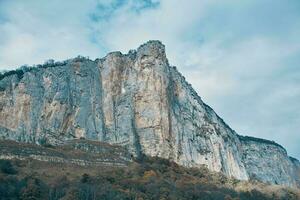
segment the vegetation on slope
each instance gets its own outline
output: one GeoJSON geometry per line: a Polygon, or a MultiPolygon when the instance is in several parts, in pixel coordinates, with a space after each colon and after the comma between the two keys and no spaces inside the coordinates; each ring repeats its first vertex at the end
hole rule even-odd
{"type": "Polygon", "coordinates": [[[21,159],[34,158],[35,160],[39,160],[52,162],[59,163],[66,163],[80,165],[112,165],[112,164],[120,166],[121,165],[126,166],[131,159],[131,155],[125,149],[120,146],[115,145],[111,145],[107,143],[87,140],[79,139],[74,139],[76,140],[71,140],[62,145],[58,146],[53,146],[46,143],[41,143],[41,145],[32,144],[28,143],[23,143],[17,142],[10,140],[0,140],[0,155],[4,158],[10,157],[10,159],[15,158],[21,159]]]}
{"type": "Polygon", "coordinates": [[[247,199],[251,200],[291,199],[300,199],[296,192],[290,189],[280,188],[275,188],[259,183],[242,182],[227,178],[221,174],[209,172],[206,168],[196,169],[191,169],[185,168],[164,159],[143,157],[143,158],[132,163],[127,167],[100,167],[86,166],[86,167],[60,163],[55,163],[43,162],[27,159],[22,161],[18,160],[8,161],[3,159],[0,163],[0,200],[15,199],[29,200],[40,199],[59,200],[57,199],[68,200],[123,199],[154,199],[195,199],[214,200],[247,199]]]}
{"type": "Polygon", "coordinates": [[[46,60],[44,63],[44,64],[33,65],[33,66],[24,65],[14,70],[4,71],[0,72],[0,81],[6,77],[8,76],[15,75],[16,75],[19,80],[22,79],[24,74],[28,72],[36,71],[40,69],[60,66],[64,66],[68,64],[69,62],[74,61],[79,61],[90,60],[89,57],[86,57],[79,55],[78,56],[72,59],[67,60],[63,61],[56,61],[56,62],[52,59],[46,60]]]}

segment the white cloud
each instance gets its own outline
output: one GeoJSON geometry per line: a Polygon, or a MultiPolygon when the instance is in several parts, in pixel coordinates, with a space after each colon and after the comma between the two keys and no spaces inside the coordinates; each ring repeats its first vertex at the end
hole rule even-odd
{"type": "Polygon", "coordinates": [[[50,58],[54,58],[58,60],[74,57],[80,54],[94,56],[103,55],[101,48],[89,40],[89,29],[85,24],[89,21],[86,15],[93,7],[92,5],[86,6],[82,6],[72,2],[62,4],[61,1],[52,1],[46,4],[42,4],[41,1],[28,1],[24,2],[16,1],[7,1],[1,4],[1,13],[7,20],[0,24],[0,30],[1,34],[0,43],[0,69],[14,68],[24,64],[36,64],[41,63],[50,58]]]}

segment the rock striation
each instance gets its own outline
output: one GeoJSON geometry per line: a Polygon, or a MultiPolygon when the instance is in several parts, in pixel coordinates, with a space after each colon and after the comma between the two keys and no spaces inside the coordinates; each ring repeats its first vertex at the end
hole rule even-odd
{"type": "Polygon", "coordinates": [[[224,173],[228,176],[244,180],[252,178],[271,183],[292,186],[299,184],[299,162],[287,156],[285,149],[276,143],[265,140],[240,136],[227,125],[209,106],[205,104],[186,80],[174,67],[170,66],[166,57],[164,45],[158,41],[150,41],[140,46],[137,50],[132,50],[127,54],[116,52],[109,53],[106,57],[94,61],[80,57],[68,60],[62,63],[50,64],[1,77],[0,84],[0,138],[23,142],[59,144],[77,138],[83,138],[125,146],[135,157],[143,154],[166,158],[188,167],[198,167],[205,164],[210,170],[224,173]]]}
{"type": "Polygon", "coordinates": [[[48,144],[45,146],[33,144],[26,143],[22,143],[9,140],[0,140],[0,159],[13,160],[11,159],[26,160],[36,160],[51,163],[56,163],[72,165],[85,166],[94,166],[125,167],[129,165],[132,161],[130,154],[123,147],[110,145],[106,143],[84,140],[74,140],[66,142],[64,145],[60,145],[55,147],[48,144]]]}

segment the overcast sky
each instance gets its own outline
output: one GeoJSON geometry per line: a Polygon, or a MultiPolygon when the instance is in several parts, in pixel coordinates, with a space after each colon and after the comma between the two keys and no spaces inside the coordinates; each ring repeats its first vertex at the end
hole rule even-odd
{"type": "Polygon", "coordinates": [[[234,130],[243,135],[249,135],[273,140],[285,146],[289,154],[300,159],[300,0],[294,0],[180,0],[107,0],[103,1],[91,0],[82,1],[76,0],[0,0],[0,70],[6,70],[13,69],[24,64],[39,64],[48,59],[63,60],[79,55],[88,56],[92,59],[105,56],[108,52],[119,50],[125,53],[150,39],[159,39],[166,45],[167,55],[171,64],[176,66],[194,87],[203,100],[213,108],[234,130]]]}

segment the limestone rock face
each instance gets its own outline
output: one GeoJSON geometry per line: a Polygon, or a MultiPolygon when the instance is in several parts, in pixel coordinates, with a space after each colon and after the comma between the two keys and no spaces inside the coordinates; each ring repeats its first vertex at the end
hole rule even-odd
{"type": "Polygon", "coordinates": [[[295,159],[288,157],[286,150],[281,146],[273,142],[261,139],[249,137],[245,137],[239,136],[239,137],[242,142],[242,149],[243,153],[242,160],[250,177],[256,179],[271,183],[283,185],[293,186],[299,184],[299,168],[299,161],[295,159]]]}
{"type": "Polygon", "coordinates": [[[289,185],[293,186],[297,184],[295,173],[296,165],[286,154],[285,150],[272,142],[267,143],[247,140],[237,134],[208,106],[201,99],[180,73],[175,68],[170,66],[166,57],[164,45],[157,41],[150,41],[125,55],[118,52],[109,53],[106,57],[93,61],[83,58],[75,58],[53,66],[44,66],[30,70],[21,76],[14,74],[5,77],[0,80],[0,136],[5,139],[10,139],[23,142],[60,144],[67,140],[82,137],[91,140],[101,141],[124,146],[135,156],[143,154],[170,159],[182,165],[190,167],[198,167],[205,164],[211,170],[221,172],[229,176],[244,180],[254,177],[266,182],[289,185]]]}

